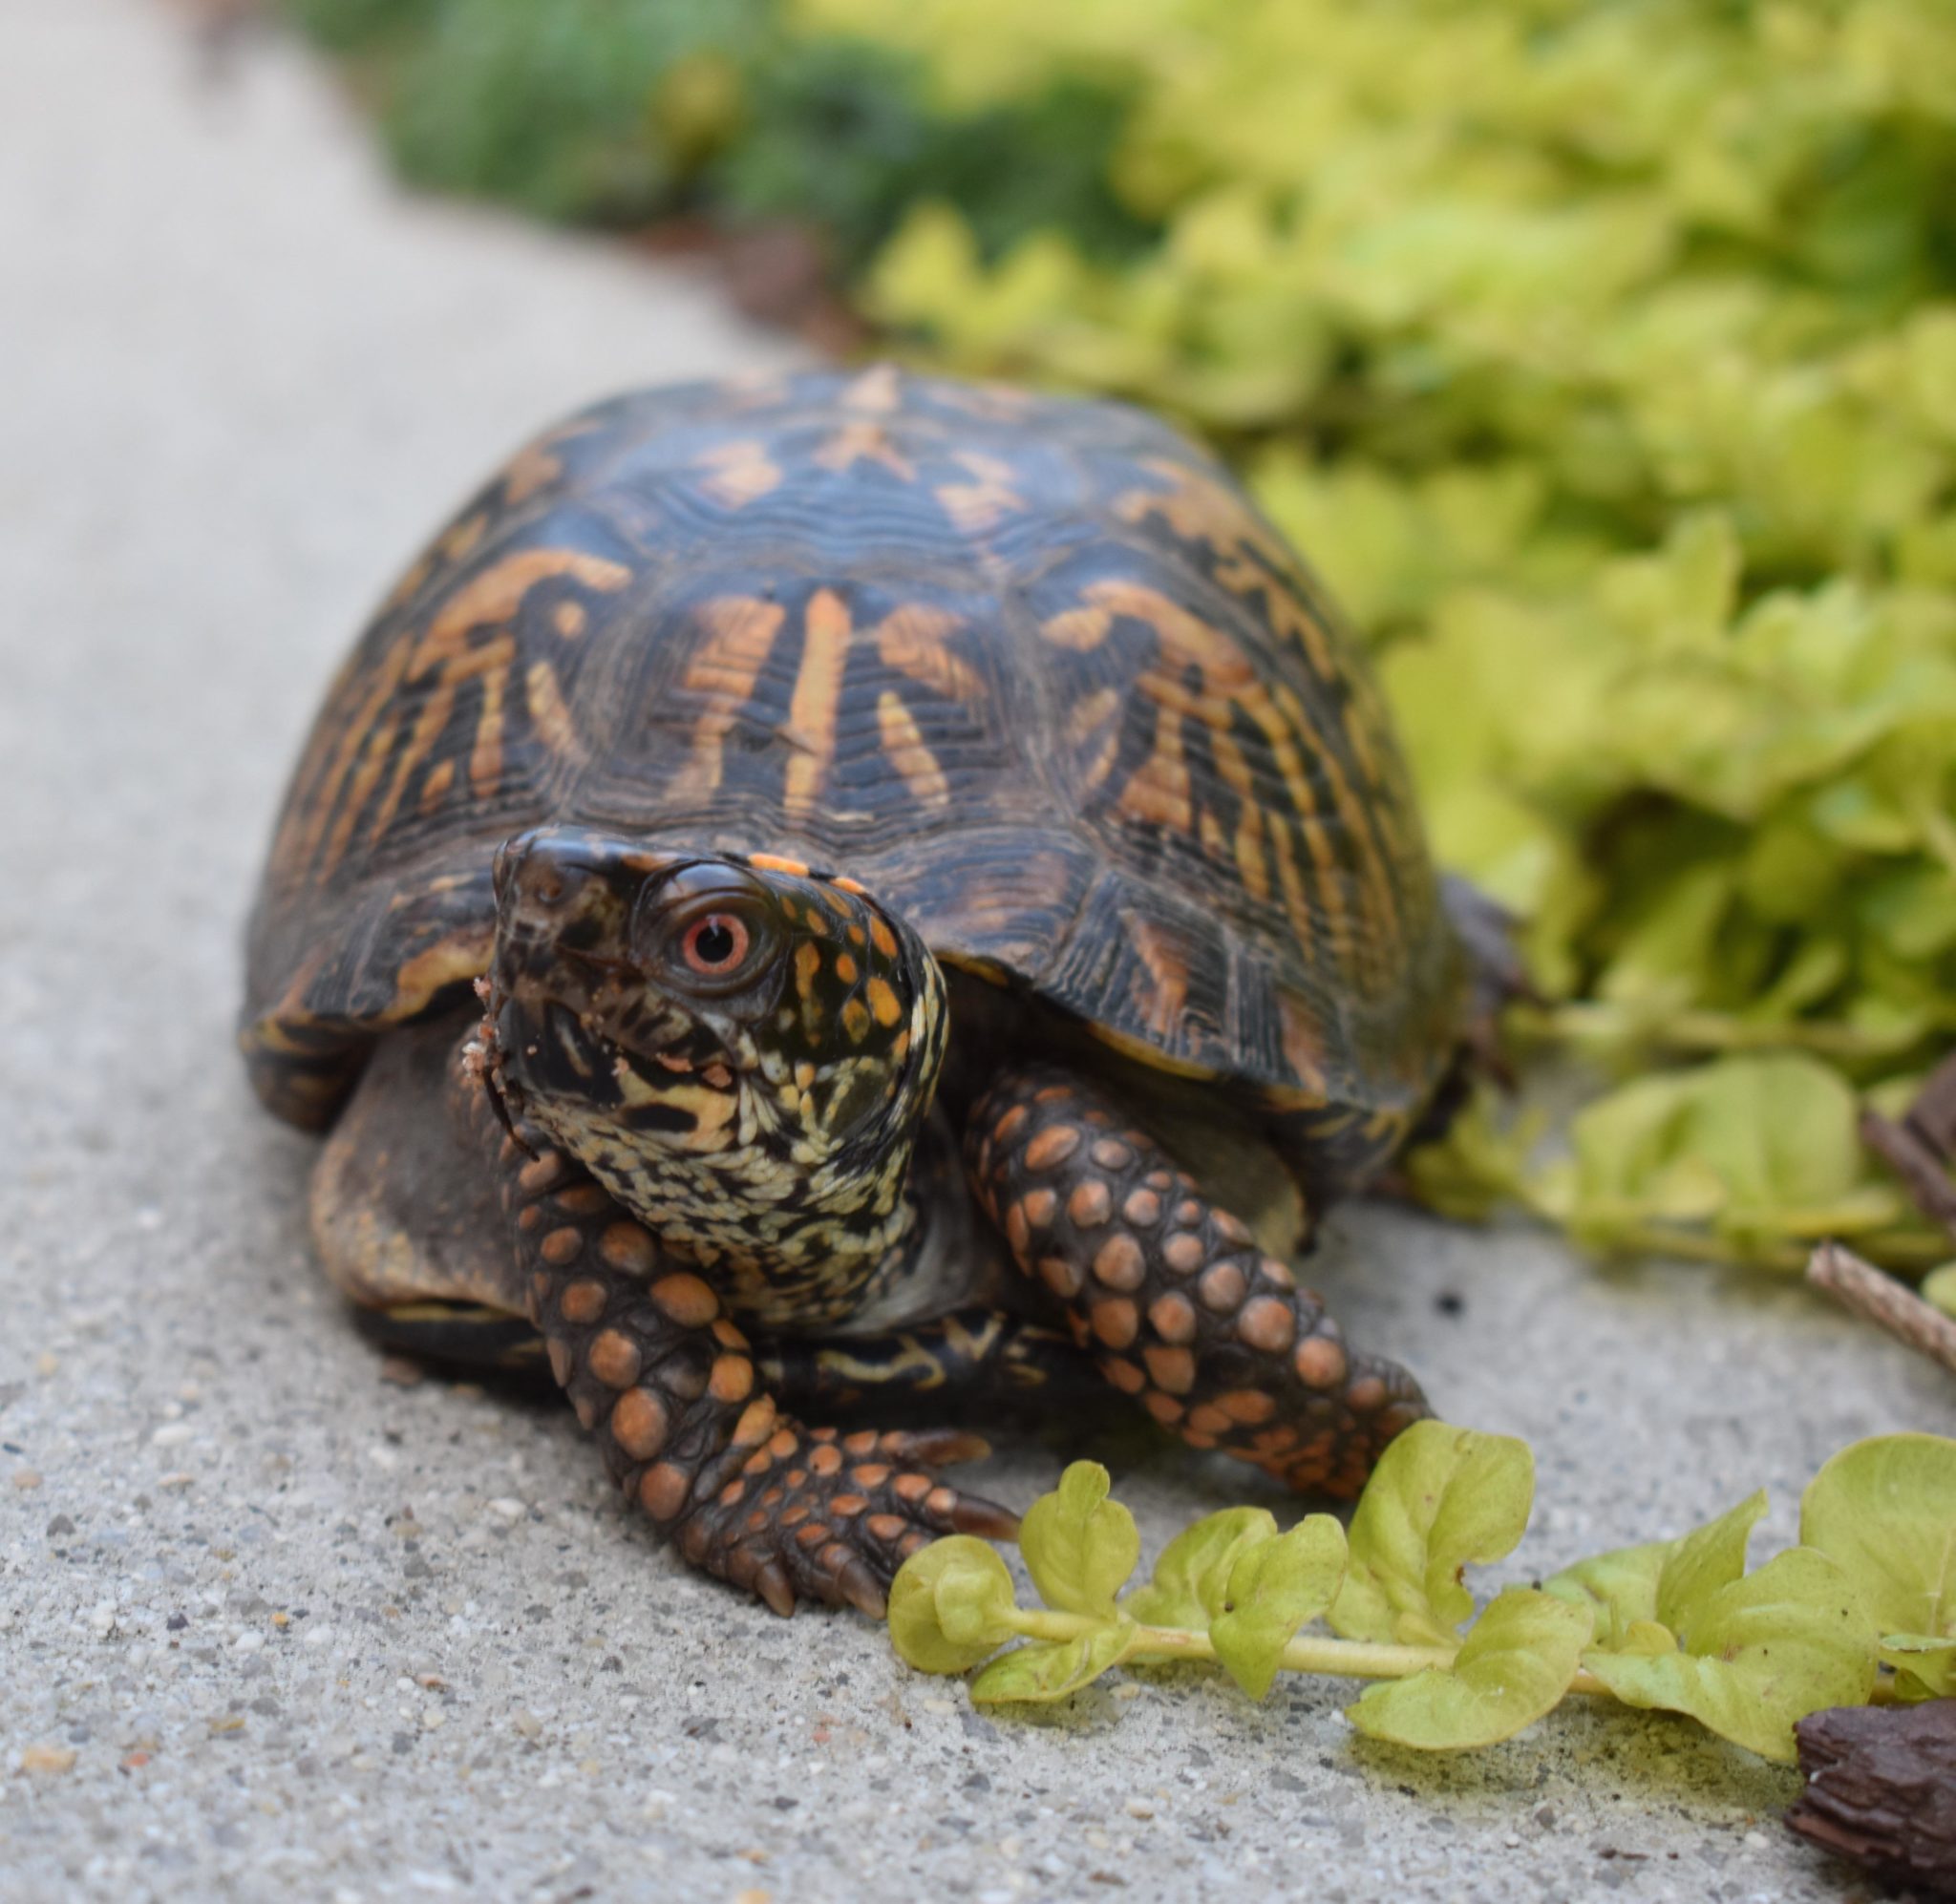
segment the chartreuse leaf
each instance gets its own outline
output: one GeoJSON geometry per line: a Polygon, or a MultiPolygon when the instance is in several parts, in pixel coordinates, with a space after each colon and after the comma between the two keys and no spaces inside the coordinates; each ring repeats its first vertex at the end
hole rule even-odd
{"type": "Polygon", "coordinates": [[[1057,1610],[1113,1618],[1116,1597],[1138,1560],[1139,1539],[1133,1516],[1124,1506],[1109,1498],[1110,1478],[1104,1466],[1083,1461],[1069,1465],[1054,1491],[1041,1496],[1025,1515],[1020,1532],[1021,1552],[1036,1587],[1048,1605],[1057,1610]]]}
{"type": "Polygon", "coordinates": [[[1474,1603],[1460,1580],[1465,1565],[1498,1560],[1512,1550],[1524,1531],[1532,1503],[1534,1470],[1530,1449],[1519,1440],[1427,1421],[1409,1428],[1389,1446],[1364,1492],[1350,1524],[1349,1571],[1328,1616],[1334,1630],[1348,1639],[1389,1643],[1450,1645],[1474,1603]]]}
{"type": "Polygon", "coordinates": [[[1956,1318],[1956,1261],[1943,1265],[1932,1271],[1924,1278],[1921,1286],[1921,1293],[1929,1303],[1950,1317],[1956,1318]]]}
{"type": "Polygon", "coordinates": [[[1251,1698],[1261,1700],[1268,1690],[1284,1649],[1301,1625],[1325,1614],[1338,1590],[1345,1572],[1347,1545],[1343,1527],[1329,1514],[1311,1514],[1284,1535],[1240,1546],[1227,1578],[1226,1595],[1210,1621],[1210,1636],[1218,1660],[1251,1698]]]}
{"type": "Polygon", "coordinates": [[[1722,1515],[1672,1542],[1658,1579],[1654,1618],[1676,1632],[1715,1591],[1743,1577],[1751,1531],[1768,1509],[1767,1493],[1761,1489],[1722,1515]]]}
{"type": "Polygon", "coordinates": [[[1134,1649],[1138,1637],[1138,1624],[1122,1613],[1088,1633],[1065,1641],[1036,1641],[1016,1648],[989,1663],[971,1683],[968,1696],[976,1703],[1050,1703],[1073,1694],[1125,1659],[1134,1649]]]}
{"type": "Polygon", "coordinates": [[[1563,1602],[1590,1609],[1599,1642],[1613,1647],[1626,1646],[1631,1629],[1654,1621],[1659,1576],[1676,1542],[1658,1541],[1619,1549],[1576,1563],[1543,1582],[1543,1591],[1563,1602]]]}
{"type": "Polygon", "coordinates": [[[1190,1629],[1205,1628],[1227,1597],[1231,1571],[1239,1555],[1247,1547],[1276,1538],[1276,1518],[1265,1508],[1241,1507],[1214,1513],[1196,1522],[1173,1539],[1159,1557],[1149,1581],[1127,1596],[1121,1609],[1143,1624],[1190,1629]]]}
{"type": "Polygon", "coordinates": [[[1956,1697],[1956,1638],[1910,1634],[1889,1634],[1882,1637],[1881,1646],[1882,1660],[1897,1669],[1897,1687],[1903,1700],[1914,1701],[1929,1698],[1956,1697]]]}
{"type": "Polygon", "coordinates": [[[1650,1643],[1652,1636],[1637,1630],[1652,1627],[1668,1632],[1712,1592],[1743,1576],[1750,1531],[1766,1511],[1768,1499],[1762,1490],[1719,1517],[1681,1537],[1616,1550],[1578,1563],[1549,1578],[1543,1589],[1560,1599],[1594,1609],[1599,1644],[1639,1650],[1650,1643]]]}
{"type": "Polygon", "coordinates": [[[1687,1712],[1718,1733],[1768,1758],[1789,1763],[1796,1757],[1793,1725],[1797,1720],[1824,1706],[1865,1703],[1876,1679],[1875,1630],[1847,1574],[1823,1553],[1804,1546],[1780,1554],[1749,1576],[1712,1588],[1681,1611],[1681,1627],[1675,1632],[1654,1621],[1635,1622],[1623,1648],[1590,1647],[1581,1662],[1627,1705],[1687,1712]]]}
{"type": "Polygon", "coordinates": [[[1371,1737],[1423,1750],[1448,1750],[1486,1745],[1510,1737],[1553,1708],[1566,1692],[1592,1630],[1586,1609],[1533,1588],[1511,1588],[1499,1595],[1478,1617],[1450,1668],[1429,1668],[1406,1679],[1383,1682],[1369,1688],[1346,1713],[1356,1729],[1371,1737]]]}
{"type": "Polygon", "coordinates": [[[1922,1433],[1903,1433],[1860,1441],[1830,1458],[1809,1485],[1802,1500],[1801,1539],[1837,1559],[1852,1579],[1883,1640],[1882,1656],[1906,1676],[1904,1694],[1956,1694],[1956,1440],[1922,1433]]]}
{"type": "Polygon", "coordinates": [[[951,1535],[932,1542],[903,1563],[890,1589],[887,1617],[893,1646],[907,1664],[924,1671],[942,1674],[961,1673],[986,1658],[1017,1633],[1010,1617],[1015,1610],[1014,1587],[1006,1565],[994,1549],[972,1535],[951,1535]]]}

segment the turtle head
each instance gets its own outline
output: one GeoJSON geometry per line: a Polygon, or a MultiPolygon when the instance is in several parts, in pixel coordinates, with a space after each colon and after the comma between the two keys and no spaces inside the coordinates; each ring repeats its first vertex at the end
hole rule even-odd
{"type": "Polygon", "coordinates": [[[496,859],[497,933],[488,992],[497,1080],[512,1109],[580,1156],[621,1200],[666,1238],[692,1242],[704,1254],[759,1258],[786,1217],[851,1219],[821,1247],[887,1246],[871,1236],[897,1209],[913,1142],[933,1092],[947,1028],[944,984],[934,959],[911,928],[853,881],[774,857],[665,852],[583,830],[549,827],[509,840],[496,859]]]}

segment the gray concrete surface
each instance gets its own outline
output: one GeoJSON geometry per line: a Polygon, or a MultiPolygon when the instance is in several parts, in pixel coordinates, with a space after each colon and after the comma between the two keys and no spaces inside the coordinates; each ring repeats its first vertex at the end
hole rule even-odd
{"type": "MultiPolygon", "coordinates": [[[[545,417],[611,386],[779,358],[696,283],[605,248],[393,196],[320,73],[276,39],[245,45],[222,84],[202,68],[177,16],[132,0],[3,0],[0,21],[0,1895],[8,1899],[513,1897],[1192,1896],[1308,1893],[1320,1899],[1831,1899],[1857,1887],[1786,1838],[1774,1819],[1796,1781],[1674,1722],[1575,1710],[1477,1758],[1429,1761],[1355,1743],[1333,1684],[1286,1684],[1261,1708],[1192,1672],[1100,1690],[1042,1720],[977,1717],[955,1684],[908,1676],[864,1621],[807,1613],[787,1624],[681,1570],[613,1500],[568,1414],[436,1381],[394,1386],[313,1274],[301,1217],[309,1145],[256,1111],[229,1049],[240,919],[287,760],[338,649],[419,537],[492,459],[545,417]]],[[[1801,1480],[1839,1442],[1898,1426],[1956,1428],[1949,1384],[1786,1285],[1672,1267],[1599,1275],[1525,1231],[1471,1237],[1385,1210],[1341,1216],[1329,1259],[1356,1332],[1403,1345],[1456,1419],[1531,1436],[1542,1452],[1539,1522],[1509,1577],[1690,1523],[1766,1481],[1783,1539],[1801,1480]]],[[[1243,1482],[1119,1435],[1102,1445],[1151,1544],[1243,1482]]],[[[1031,1441],[1002,1451],[983,1483],[1021,1505],[1056,1472],[1062,1449],[1031,1441]]]]}

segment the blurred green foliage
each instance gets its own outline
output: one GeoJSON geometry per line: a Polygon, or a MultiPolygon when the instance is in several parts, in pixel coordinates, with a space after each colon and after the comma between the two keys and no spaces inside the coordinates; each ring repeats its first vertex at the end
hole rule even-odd
{"type": "Polygon", "coordinates": [[[1856,1143],[1857,1098],[1897,1109],[1915,1074],[1956,1035],[1956,11],[1943,0],[288,0],[308,26],[355,64],[407,177],[565,217],[617,222],[687,208],[817,223],[862,312],[928,362],[1136,397],[1209,434],[1330,581],[1374,645],[1419,775],[1437,851],[1525,917],[1530,963],[1553,1004],[1521,1026],[1635,1078],[1586,1108],[1560,1159],[1533,1156],[1540,1119],[1477,1109],[1414,1172],[1441,1206],[1465,1212],[1512,1195],[1593,1244],[1791,1263],[1818,1229],[1902,1265],[1946,1255],[1856,1143]]]}

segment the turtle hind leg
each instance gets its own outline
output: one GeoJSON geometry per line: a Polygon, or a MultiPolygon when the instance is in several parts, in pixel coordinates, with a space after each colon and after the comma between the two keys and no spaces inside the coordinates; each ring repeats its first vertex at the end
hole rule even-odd
{"type": "Polygon", "coordinates": [[[361,1331],[389,1350],[448,1364],[515,1372],[542,1367],[542,1343],[528,1319],[495,1187],[448,1110],[448,1065],[460,1030],[457,1020],[447,1019],[386,1036],[321,1152],[311,1184],[313,1236],[330,1280],[354,1303],[361,1331]]]}
{"type": "Polygon", "coordinates": [[[1319,1298],[1298,1288],[1287,1265],[1260,1250],[1245,1224],[1205,1197],[1153,1137],[1130,1124],[1115,1100],[1062,1069],[1030,1068],[1006,1073],[973,1107],[966,1135],[967,1163],[978,1200],[1003,1231],[1020,1268],[1061,1303],[1075,1337],[1110,1381],[1194,1448],[1218,1449],[1260,1466],[1294,1490],[1355,1495],[1387,1443],[1429,1409],[1415,1382],[1398,1364],[1351,1355],[1319,1298]]]}

